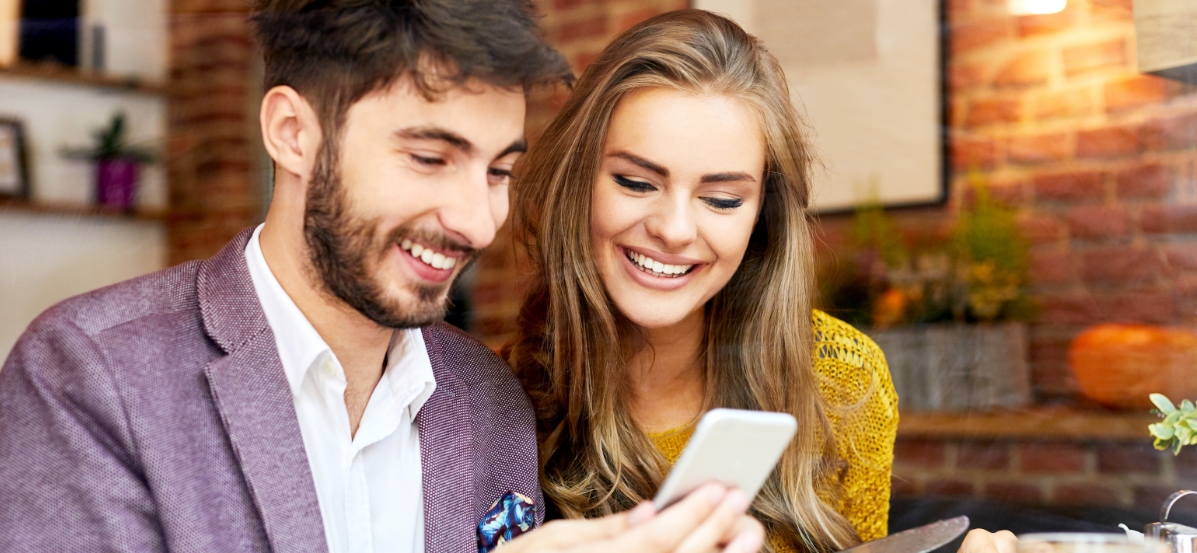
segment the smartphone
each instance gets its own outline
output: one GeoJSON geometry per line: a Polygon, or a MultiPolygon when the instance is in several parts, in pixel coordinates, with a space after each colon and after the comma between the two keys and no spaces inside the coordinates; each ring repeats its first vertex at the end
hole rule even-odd
{"type": "Polygon", "coordinates": [[[790,414],[721,408],[711,410],[705,414],[654,499],[654,505],[659,509],[663,509],[705,483],[715,481],[740,489],[751,501],[764,483],[797,430],[797,420],[790,414]]]}

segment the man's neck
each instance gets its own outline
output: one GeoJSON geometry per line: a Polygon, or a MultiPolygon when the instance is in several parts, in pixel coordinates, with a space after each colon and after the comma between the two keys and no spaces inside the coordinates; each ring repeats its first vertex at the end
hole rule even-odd
{"type": "Polygon", "coordinates": [[[343,368],[346,379],[345,403],[349,414],[351,435],[355,434],[370,396],[380,380],[384,369],[383,363],[394,333],[393,329],[378,325],[348,305],[322,290],[314,281],[317,277],[307,261],[302,228],[292,228],[268,217],[259,238],[263,255],[271,272],[284,290],[336,356],[343,368]]]}

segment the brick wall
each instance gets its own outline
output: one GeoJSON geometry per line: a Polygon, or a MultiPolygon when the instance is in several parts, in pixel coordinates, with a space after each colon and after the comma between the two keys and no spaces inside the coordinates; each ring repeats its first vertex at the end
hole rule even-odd
{"type": "Polygon", "coordinates": [[[170,24],[171,67],[168,133],[170,198],[171,212],[168,222],[169,259],[171,264],[210,257],[240,230],[257,222],[261,209],[261,195],[255,164],[258,91],[254,69],[256,55],[246,20],[248,8],[245,0],[172,0],[170,24]]]}
{"type": "Polygon", "coordinates": [[[1189,450],[1176,457],[1169,453],[1155,451],[1148,440],[1041,439],[997,440],[949,438],[900,438],[896,444],[892,489],[895,497],[927,495],[967,498],[975,497],[1033,505],[1093,506],[1099,505],[1141,509],[1147,512],[1156,512],[1166,497],[1178,489],[1189,488],[1197,481],[1197,454],[1189,450]]]}

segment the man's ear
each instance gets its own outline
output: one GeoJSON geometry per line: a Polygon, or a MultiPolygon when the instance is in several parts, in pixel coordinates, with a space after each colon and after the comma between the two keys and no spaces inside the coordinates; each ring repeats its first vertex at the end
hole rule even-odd
{"type": "Polygon", "coordinates": [[[264,146],[276,165],[276,171],[293,174],[303,182],[307,182],[311,175],[322,139],[319,120],[313,108],[297,91],[288,86],[276,86],[265,93],[261,104],[260,123],[264,146]]]}

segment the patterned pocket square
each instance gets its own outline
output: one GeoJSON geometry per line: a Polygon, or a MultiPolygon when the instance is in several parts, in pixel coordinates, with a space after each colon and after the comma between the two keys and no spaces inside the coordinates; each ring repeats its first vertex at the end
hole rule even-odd
{"type": "Polygon", "coordinates": [[[518,493],[508,492],[501,497],[483,517],[478,525],[478,537],[479,553],[489,553],[502,544],[515,538],[532,529],[535,524],[534,506],[532,500],[518,493]]]}

